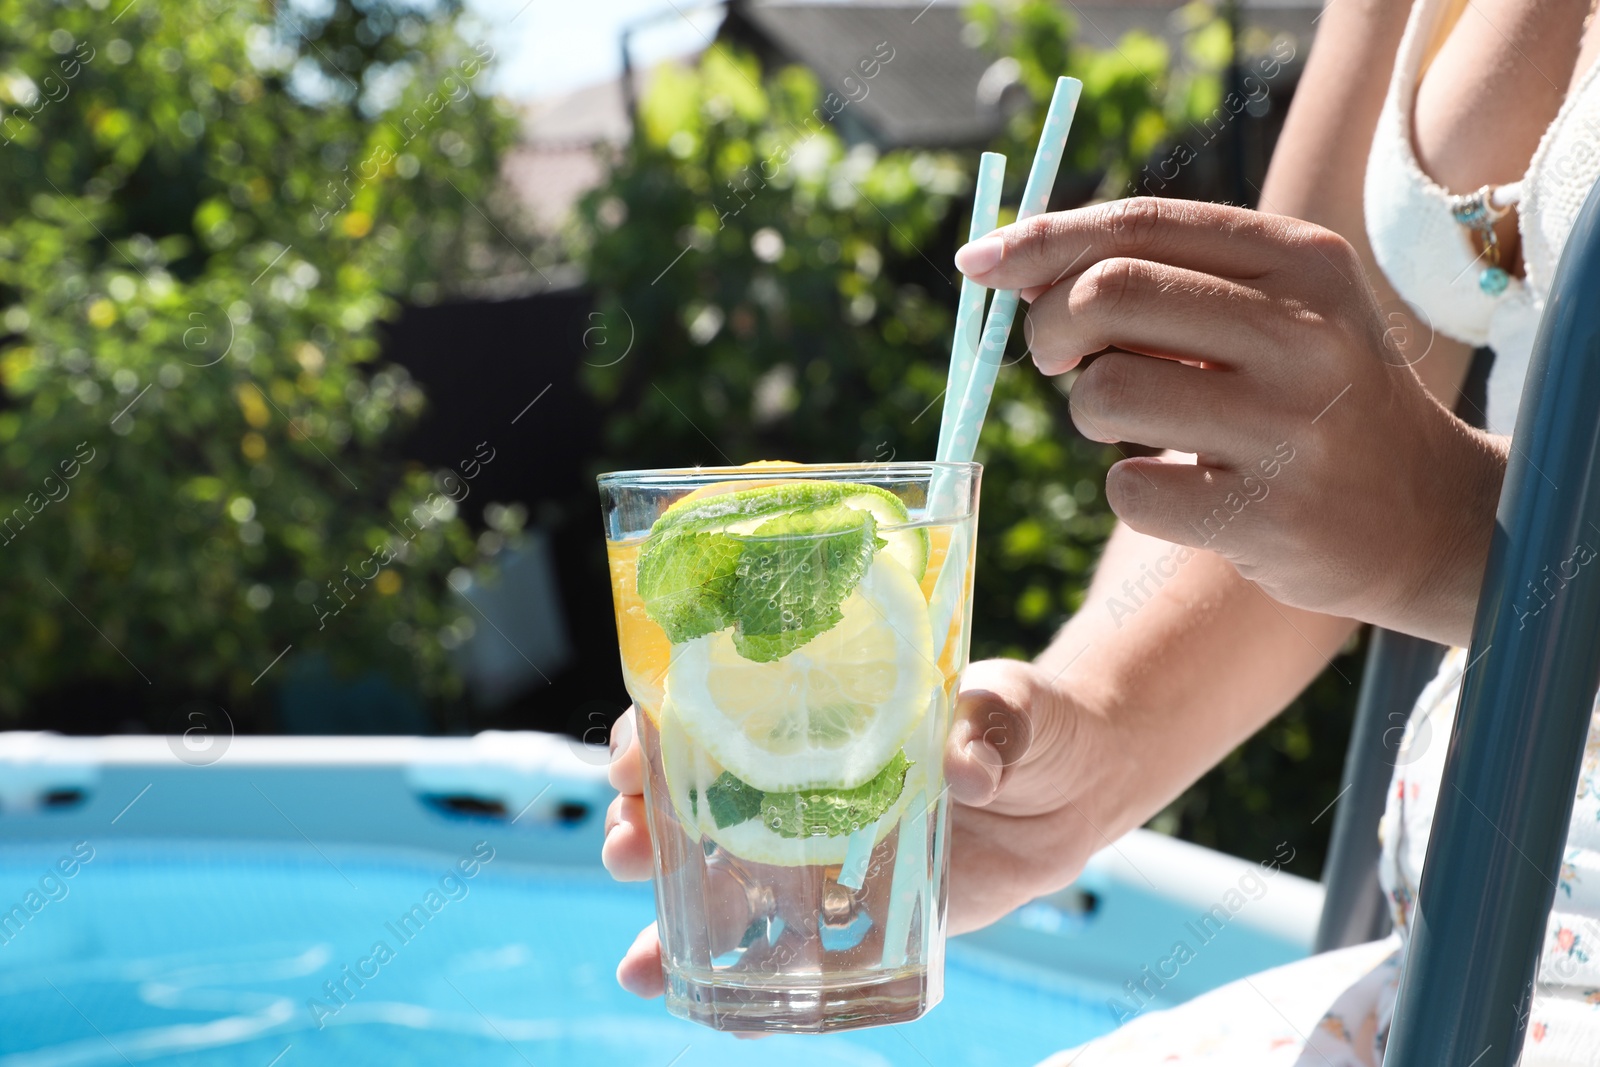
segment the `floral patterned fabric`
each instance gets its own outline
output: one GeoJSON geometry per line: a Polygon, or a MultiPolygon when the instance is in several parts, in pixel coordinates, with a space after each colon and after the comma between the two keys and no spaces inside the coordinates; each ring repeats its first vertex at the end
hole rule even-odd
{"type": "MultiPolygon", "coordinates": [[[[1600,706],[1599,702],[1590,724],[1553,908],[1549,919],[1532,1003],[1521,1008],[1530,1012],[1522,1065],[1600,1064],[1600,706]]],[[[1397,929],[1405,934],[1412,916],[1459,696],[1460,680],[1467,662],[1465,649],[1453,649],[1446,657],[1437,676],[1420,697],[1403,739],[1380,832],[1383,843],[1379,873],[1397,929]]]]}
{"type": "Polygon", "coordinates": [[[1105,1037],[1049,1058],[1038,1067],[1153,1067],[1170,1064],[1185,1067],[1269,1067],[1374,1067],[1381,1062],[1381,1048],[1388,1029],[1388,1012],[1375,1013],[1372,1006],[1385,1001],[1391,1006],[1400,957],[1398,935],[1386,939],[1311,957],[1225,985],[1173,1009],[1142,1015],[1105,1037]]]}
{"type": "MultiPolygon", "coordinates": [[[[1452,649],[1420,698],[1405,728],[1380,832],[1383,845],[1378,873],[1397,929],[1387,939],[1312,957],[1225,985],[1174,1009],[1142,1015],[1108,1036],[1049,1058],[1040,1067],[1179,1065],[1183,1067],[1379,1067],[1388,1035],[1404,953],[1466,662],[1465,650],[1452,649]]],[[[1600,1064],[1600,706],[1598,702],[1587,740],[1561,874],[1531,1005],[1521,1067],[1573,1067],[1600,1064]]]]}

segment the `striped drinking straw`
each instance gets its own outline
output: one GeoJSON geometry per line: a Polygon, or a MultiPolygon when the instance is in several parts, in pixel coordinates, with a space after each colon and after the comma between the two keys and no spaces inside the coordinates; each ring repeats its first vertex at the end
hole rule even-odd
{"type": "MultiPolygon", "coordinates": [[[[988,290],[965,276],[961,286],[940,427],[940,435],[936,456],[944,459],[949,449],[948,436],[954,425],[953,414],[965,392],[977,356],[988,290]]],[[[973,210],[969,230],[969,241],[977,240],[997,228],[1006,161],[1002,154],[987,152],[982,154],[976,184],[973,210]]]]}
{"type": "MultiPolygon", "coordinates": [[[[971,462],[1020,298],[1016,290],[996,291],[975,356],[968,363],[963,354],[972,351],[964,326],[982,304],[983,289],[964,278],[937,455],[938,461],[971,462]],[[956,397],[962,375],[967,379],[956,397]]],[[[945,837],[943,811],[939,813],[931,855],[928,840],[928,816],[941,800],[919,791],[904,811],[898,833],[883,945],[883,966],[903,966],[919,902],[922,928],[917,932],[921,945],[930,946],[934,919],[933,901],[924,898],[930,861],[938,871],[945,837]]],[[[1019,221],[1045,212],[1056,179],[1082,87],[1079,80],[1062,76],[1056,83],[1017,216],[1019,221]]],[[[985,154],[980,170],[971,235],[974,239],[993,229],[978,230],[980,212],[989,207],[985,177],[998,186],[1004,163],[990,163],[991,154],[985,154]]],[[[870,827],[853,837],[843,873],[854,882],[863,877],[876,828],[870,827]]],[[[941,516],[953,509],[952,478],[943,469],[934,473],[930,511],[941,516]]],[[[945,616],[940,634],[948,633],[949,611],[960,609],[948,589],[939,597],[937,587],[933,614],[945,616]]],[[[954,535],[946,559],[968,558],[965,542],[954,535]]]]}
{"type": "MultiPolygon", "coordinates": [[[[1017,290],[1000,290],[994,294],[972,372],[954,415],[954,423],[947,435],[941,430],[941,441],[948,441],[948,449],[938,454],[940,460],[971,461],[1020,300],[1017,290]]],[[[1057,175],[1070,126],[1081,94],[1082,82],[1070,77],[1060,77],[1056,83],[1017,217],[1019,221],[1044,213],[1057,175]]]]}

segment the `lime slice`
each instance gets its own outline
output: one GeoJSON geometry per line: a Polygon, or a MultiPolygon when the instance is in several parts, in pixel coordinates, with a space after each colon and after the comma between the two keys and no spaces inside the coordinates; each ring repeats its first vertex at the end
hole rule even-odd
{"type": "Polygon", "coordinates": [[[886,550],[920,582],[926,571],[930,549],[929,531],[925,528],[904,526],[910,522],[910,515],[904,504],[897,496],[879,487],[861,484],[850,484],[841,487],[846,491],[843,502],[846,506],[872,513],[878,524],[878,536],[887,542],[886,550]]]}
{"type": "Polygon", "coordinates": [[[791,511],[812,511],[841,504],[873,515],[880,528],[879,534],[889,542],[888,550],[920,581],[925,571],[929,552],[929,531],[920,527],[905,527],[911,520],[907,507],[896,495],[880,487],[866,484],[811,481],[789,481],[707,496],[688,495],[667,508],[654,524],[645,549],[647,556],[671,534],[692,532],[741,534],[751,532],[765,519],[791,511]]]}
{"type": "Polygon", "coordinates": [[[754,661],[741,653],[732,630],[714,632],[675,647],[665,690],[689,739],[738,779],[763,792],[783,793],[809,789],[852,789],[869,781],[888,764],[923,718],[942,680],[936,667],[927,607],[916,579],[888,552],[879,552],[854,590],[839,604],[839,622],[796,649],[770,662],[754,661]]]}

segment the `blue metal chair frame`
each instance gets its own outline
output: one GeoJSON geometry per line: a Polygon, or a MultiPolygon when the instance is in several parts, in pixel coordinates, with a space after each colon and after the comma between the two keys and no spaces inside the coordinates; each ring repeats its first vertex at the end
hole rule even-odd
{"type": "Polygon", "coordinates": [[[1384,1067],[1510,1067],[1520,1056],[1546,923],[1557,889],[1563,851],[1600,672],[1600,508],[1600,189],[1597,185],[1582,208],[1561,260],[1534,347],[1474,626],[1458,710],[1411,931],[1384,1067]]]}
{"type": "Polygon", "coordinates": [[[1320,953],[1385,937],[1391,927],[1388,908],[1376,875],[1380,848],[1377,832],[1404,728],[1418,695],[1437,671],[1445,649],[1424,639],[1376,628],[1371,635],[1323,873],[1325,898],[1313,951],[1320,953]]]}

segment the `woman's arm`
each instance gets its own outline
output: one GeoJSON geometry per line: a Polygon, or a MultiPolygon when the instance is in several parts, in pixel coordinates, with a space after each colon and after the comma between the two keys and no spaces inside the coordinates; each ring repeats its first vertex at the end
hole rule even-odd
{"type": "MultiPolygon", "coordinates": [[[[1069,712],[1097,725],[1085,731],[1032,727],[1015,733],[1034,738],[1095,737],[1093,759],[1067,761],[1085,788],[1069,790],[1098,834],[1111,838],[1144,822],[1291,701],[1328,662],[1357,624],[1350,619],[1276,603],[1220,556],[1205,550],[1177,552],[1173,544],[1118,524],[1081,609],[1037,660],[1043,675],[1070,695],[1069,712]]],[[[1386,315],[1405,314],[1375,265],[1366,237],[1362,205],[1365,166],[1409,6],[1384,0],[1333,0],[1319,20],[1317,36],[1261,192],[1261,210],[1314,222],[1341,234],[1353,248],[1386,315]]],[[[1471,352],[1446,338],[1430,338],[1391,316],[1389,339],[1402,345],[1396,363],[1414,362],[1418,377],[1434,396],[1454,404],[1471,352]]],[[[1014,751],[981,753],[986,762],[1017,765],[1007,771],[1021,788],[1033,777],[1021,764],[1050,763],[1051,757],[1014,751]]],[[[1019,712],[985,693],[967,710],[975,722],[1000,721],[1019,712]]],[[[1003,744],[1008,731],[990,731],[1003,744]]]]}
{"type": "MultiPolygon", "coordinates": [[[[1143,579],[1146,590],[1154,586],[1153,574],[1172,569],[1177,559],[1173,545],[1119,525],[1108,544],[1082,606],[1036,663],[1100,723],[1105,739],[1092,759],[1078,762],[1083,789],[1068,788],[1089,821],[1110,840],[1144,823],[1281,710],[1328,664],[1356,625],[1349,620],[1284,606],[1239,577],[1232,565],[1211,552],[1195,552],[1145,601],[1128,596],[1127,587],[1143,579]]],[[[973,707],[969,712],[981,721],[993,710],[973,707]]]]}

